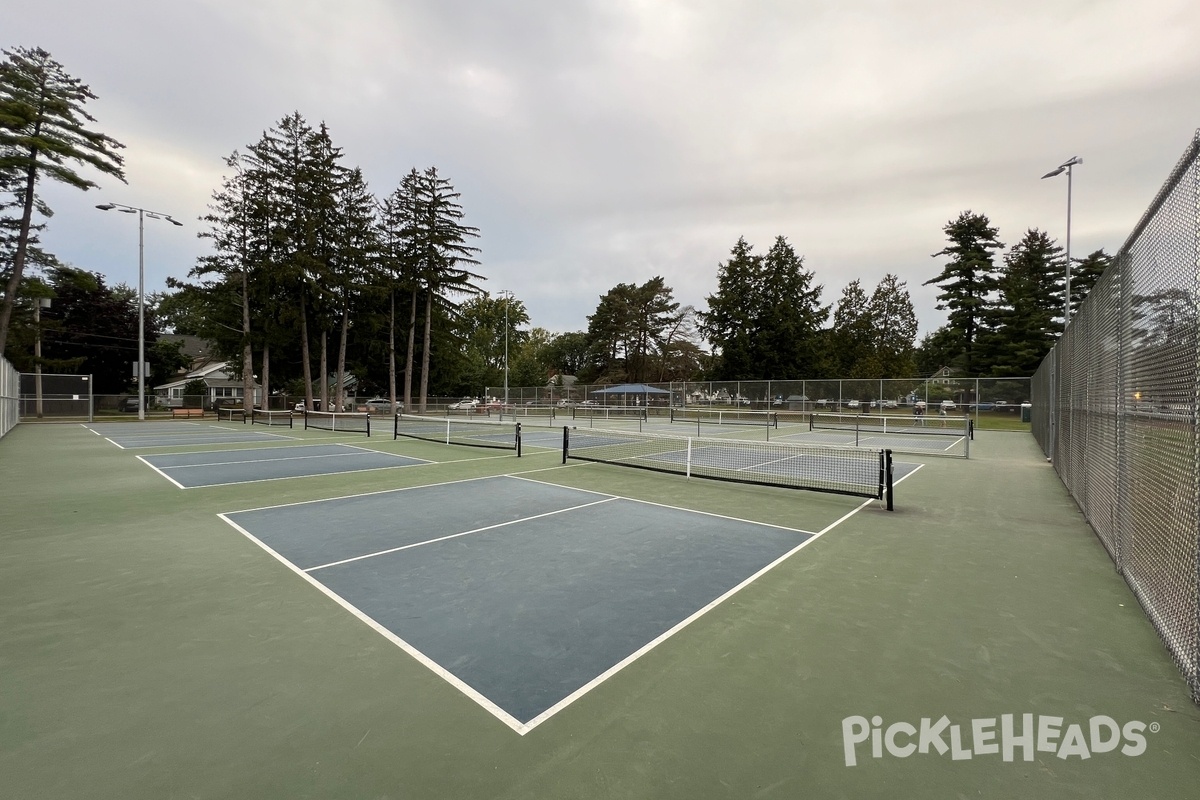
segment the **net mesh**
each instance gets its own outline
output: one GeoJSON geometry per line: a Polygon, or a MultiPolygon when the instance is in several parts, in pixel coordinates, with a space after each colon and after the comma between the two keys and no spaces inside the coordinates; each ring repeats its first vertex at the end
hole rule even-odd
{"type": "Polygon", "coordinates": [[[670,421],[674,423],[681,422],[696,425],[734,425],[768,427],[778,427],[778,418],[775,412],[763,411],[684,408],[670,408],[670,421]]]}
{"type": "Polygon", "coordinates": [[[289,428],[293,427],[293,422],[294,416],[291,410],[269,410],[253,409],[251,413],[251,423],[256,424],[270,426],[285,426],[289,428]]]}
{"type": "Polygon", "coordinates": [[[306,411],[304,417],[304,429],[318,429],[338,432],[361,433],[370,436],[371,432],[370,415],[366,413],[352,412],[338,412],[306,411]]]}
{"type": "Polygon", "coordinates": [[[927,417],[921,416],[877,415],[813,413],[810,418],[810,430],[844,430],[901,435],[934,436],[944,435],[953,436],[969,436],[971,432],[970,418],[963,416],[927,417]]]}
{"type": "Polygon", "coordinates": [[[882,499],[890,477],[890,453],[856,448],[841,448],[676,436],[611,430],[564,428],[563,460],[575,459],[714,479],[827,492],[882,499]]]}
{"type": "Polygon", "coordinates": [[[405,437],[442,443],[516,451],[519,457],[521,453],[521,424],[513,422],[491,421],[484,419],[424,417],[415,415],[397,414],[395,418],[393,438],[405,437]]]}
{"type": "Polygon", "coordinates": [[[591,406],[582,404],[572,408],[572,418],[593,420],[600,419],[631,419],[644,420],[648,419],[646,407],[640,406],[591,406]]]}
{"type": "Polygon", "coordinates": [[[240,408],[217,408],[217,417],[219,421],[228,422],[246,422],[245,411],[240,408]]]}
{"type": "Polygon", "coordinates": [[[1032,426],[1035,437],[1147,613],[1188,682],[1194,700],[1200,703],[1200,429],[1197,425],[1197,400],[1200,395],[1198,316],[1200,303],[1200,130],[1158,194],[1033,378],[1032,426]]]}

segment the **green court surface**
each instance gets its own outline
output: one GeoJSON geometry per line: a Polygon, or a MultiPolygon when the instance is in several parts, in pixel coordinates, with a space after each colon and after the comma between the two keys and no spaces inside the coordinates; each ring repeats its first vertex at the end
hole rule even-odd
{"type": "Polygon", "coordinates": [[[899,455],[896,460],[925,464],[897,485],[894,513],[859,498],[698,480],[590,463],[563,465],[554,449],[527,448],[524,456],[403,439],[351,437],[296,430],[287,444],[342,441],[435,464],[179,490],[137,456],[222,449],[221,443],[123,451],[76,424],[22,424],[0,442],[0,796],[16,798],[748,798],[1183,798],[1200,786],[1200,713],[1154,631],[1034,442],[1027,433],[980,431],[968,460],[899,455]],[[509,474],[567,487],[821,534],[529,731],[516,731],[217,516],[232,512],[509,474]]]}

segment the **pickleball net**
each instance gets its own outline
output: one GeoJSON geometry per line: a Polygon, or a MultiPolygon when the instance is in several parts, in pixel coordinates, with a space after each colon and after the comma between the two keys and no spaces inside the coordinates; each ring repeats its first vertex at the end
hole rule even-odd
{"type": "Polygon", "coordinates": [[[350,433],[360,433],[371,436],[371,422],[369,413],[355,412],[338,412],[306,411],[304,415],[304,430],[313,429],[350,433]]]}
{"type": "Polygon", "coordinates": [[[914,452],[932,455],[969,458],[973,429],[973,420],[965,416],[934,416],[866,415],[823,413],[812,413],[808,427],[812,434],[836,434],[846,438],[840,444],[870,447],[887,447],[899,452],[914,452]]]}
{"type": "Polygon", "coordinates": [[[972,432],[972,420],[966,416],[942,416],[935,414],[931,416],[920,415],[916,416],[821,413],[817,412],[810,415],[810,430],[853,430],[886,434],[932,436],[944,435],[955,436],[970,436],[972,432]]]}
{"type": "Polygon", "coordinates": [[[778,428],[778,416],[776,412],[764,411],[681,408],[671,407],[669,420],[673,423],[682,423],[706,425],[734,425],[778,428]]]}
{"type": "Polygon", "coordinates": [[[603,420],[644,420],[648,418],[646,406],[593,406],[582,404],[572,407],[572,419],[603,420]]]}
{"type": "Polygon", "coordinates": [[[250,418],[251,424],[271,426],[284,426],[289,428],[293,428],[293,412],[290,410],[274,410],[252,409],[250,418]]]}
{"type": "Polygon", "coordinates": [[[572,459],[727,481],[801,489],[886,500],[888,511],[893,509],[893,471],[891,451],[679,436],[622,431],[563,427],[563,464],[572,459]]]}
{"type": "Polygon", "coordinates": [[[393,438],[404,437],[441,443],[516,451],[517,456],[521,456],[521,423],[509,421],[491,421],[486,419],[429,417],[405,414],[396,414],[394,423],[393,438]]]}

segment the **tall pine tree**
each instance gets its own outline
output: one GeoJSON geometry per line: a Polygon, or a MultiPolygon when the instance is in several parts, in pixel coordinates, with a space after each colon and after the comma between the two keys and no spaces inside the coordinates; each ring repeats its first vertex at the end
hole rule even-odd
{"type": "Polygon", "coordinates": [[[943,229],[950,243],[932,257],[948,256],[949,260],[938,275],[923,285],[937,284],[941,290],[937,296],[937,310],[948,310],[947,326],[954,330],[962,347],[961,366],[967,376],[974,376],[977,371],[976,340],[989,299],[998,286],[993,253],[1003,249],[1003,245],[998,239],[998,230],[992,226],[986,215],[963,211],[957,219],[947,223],[943,229]]]}
{"type": "Polygon", "coordinates": [[[72,164],[84,164],[124,182],[123,160],[118,151],[124,147],[119,141],[85,126],[96,120],[83,109],[86,102],[97,98],[85,84],[73,77],[44,50],[20,48],[3,51],[7,59],[0,63],[0,173],[3,187],[10,192],[21,214],[7,227],[10,236],[15,227],[15,239],[11,247],[11,264],[4,264],[0,272],[7,279],[0,311],[0,356],[4,355],[11,316],[36,228],[32,220],[35,210],[46,218],[52,213],[35,193],[39,179],[48,178],[85,191],[98,185],[73,169],[72,164]]]}

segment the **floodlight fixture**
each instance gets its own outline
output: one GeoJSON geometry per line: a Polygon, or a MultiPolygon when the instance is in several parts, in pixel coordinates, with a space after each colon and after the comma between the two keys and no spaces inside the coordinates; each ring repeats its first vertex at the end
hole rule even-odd
{"type": "Polygon", "coordinates": [[[1066,264],[1064,296],[1064,334],[1070,321],[1071,305],[1071,216],[1072,194],[1072,166],[1084,163],[1080,156],[1073,156],[1054,170],[1042,176],[1042,179],[1050,178],[1066,172],[1068,180],[1067,208],[1066,247],[1066,264]]]}

